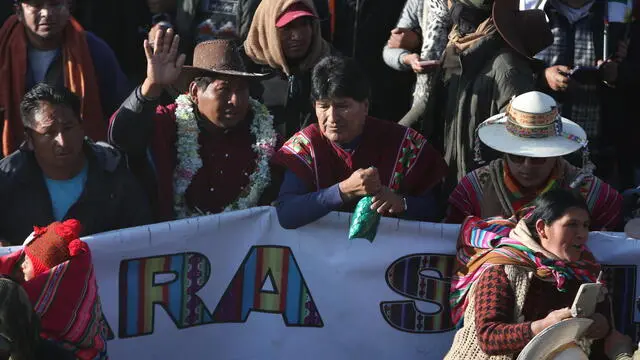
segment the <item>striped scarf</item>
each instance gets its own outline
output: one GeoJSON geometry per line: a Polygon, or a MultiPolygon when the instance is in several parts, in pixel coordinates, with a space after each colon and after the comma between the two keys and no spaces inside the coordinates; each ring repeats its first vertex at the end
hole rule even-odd
{"type": "Polygon", "coordinates": [[[503,161],[503,181],[505,185],[506,194],[509,202],[514,210],[516,211],[527,206],[540,195],[557,187],[559,182],[558,180],[559,176],[559,165],[557,164],[552,171],[550,176],[545,185],[537,190],[533,191],[524,191],[518,183],[511,173],[506,161],[503,161]]]}
{"type": "Polygon", "coordinates": [[[523,211],[514,217],[507,219],[497,217],[483,220],[478,217],[471,216],[466,219],[461,228],[457,246],[457,268],[452,278],[450,300],[453,323],[462,326],[464,312],[468,303],[467,296],[471,287],[480,277],[484,271],[491,266],[498,265],[516,265],[531,268],[540,279],[547,279],[553,281],[559,291],[566,291],[565,286],[567,280],[577,280],[581,282],[594,282],[600,269],[591,252],[586,247],[583,253],[582,260],[575,262],[568,262],[553,258],[533,240],[524,222],[518,220],[523,211]]]}

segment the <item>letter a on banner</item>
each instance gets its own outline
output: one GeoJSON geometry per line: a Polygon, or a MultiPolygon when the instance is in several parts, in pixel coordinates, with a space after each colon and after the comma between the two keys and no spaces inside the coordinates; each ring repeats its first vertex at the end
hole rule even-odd
{"type": "Polygon", "coordinates": [[[245,322],[252,311],[282,314],[285,324],[289,326],[322,327],[323,323],[307,285],[289,247],[267,246],[253,246],[243,262],[213,313],[214,323],[234,323],[245,322]]]}
{"type": "Polygon", "coordinates": [[[397,260],[387,269],[386,276],[387,283],[393,291],[413,300],[381,302],[380,306],[384,319],[393,327],[402,331],[414,333],[434,333],[450,331],[454,328],[450,315],[449,296],[451,276],[455,260],[454,256],[435,254],[416,254],[403,257],[397,260]],[[439,310],[427,313],[418,310],[414,300],[427,302],[437,306],[439,310]]]}
{"type": "Polygon", "coordinates": [[[127,338],[151,334],[154,328],[154,308],[156,304],[162,306],[179,329],[206,324],[212,322],[211,315],[201,298],[195,294],[208,282],[211,271],[210,262],[204,255],[197,253],[183,253],[178,254],[122,261],[120,267],[120,311],[119,338],[127,338]],[[159,281],[160,274],[170,276],[171,280],[164,282],[159,281]]]}

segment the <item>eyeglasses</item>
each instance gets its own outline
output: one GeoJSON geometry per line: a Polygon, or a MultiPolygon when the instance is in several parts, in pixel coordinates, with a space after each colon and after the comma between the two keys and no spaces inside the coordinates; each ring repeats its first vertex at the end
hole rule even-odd
{"type": "Polygon", "coordinates": [[[516,155],[509,154],[507,155],[510,161],[514,163],[519,165],[524,164],[525,160],[527,160],[528,159],[530,164],[535,165],[541,165],[545,163],[548,159],[549,158],[542,158],[528,157],[516,155]]]}

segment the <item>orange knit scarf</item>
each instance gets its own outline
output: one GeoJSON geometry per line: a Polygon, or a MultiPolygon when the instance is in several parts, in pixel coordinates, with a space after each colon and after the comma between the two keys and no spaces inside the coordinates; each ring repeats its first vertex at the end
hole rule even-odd
{"type": "MultiPolygon", "coordinates": [[[[4,109],[1,143],[3,156],[7,156],[18,148],[23,139],[24,129],[20,116],[19,105],[26,91],[27,60],[27,39],[24,26],[15,15],[6,20],[0,31],[0,88],[0,107],[4,109]]],[[[64,68],[64,85],[81,99],[81,114],[83,121],[83,127],[87,136],[96,141],[106,140],[106,122],[101,106],[98,84],[84,29],[75,19],[71,18],[64,32],[62,52],[64,68]]]]}

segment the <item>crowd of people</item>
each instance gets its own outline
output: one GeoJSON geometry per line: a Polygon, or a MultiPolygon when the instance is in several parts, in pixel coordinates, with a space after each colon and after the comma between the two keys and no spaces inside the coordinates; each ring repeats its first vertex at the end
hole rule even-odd
{"type": "MultiPolygon", "coordinates": [[[[584,246],[588,229],[618,231],[640,211],[640,156],[634,143],[640,127],[633,103],[640,81],[640,36],[635,18],[629,14],[628,23],[608,23],[606,2],[591,0],[427,0],[387,1],[365,0],[165,0],[129,1],[16,0],[0,9],[0,199],[0,241],[3,246],[22,245],[34,228],[76,219],[83,225],[74,229],[74,237],[158,222],[262,206],[275,206],[281,227],[295,230],[333,211],[352,211],[361,197],[372,196],[371,209],[385,216],[413,220],[462,224],[461,241],[472,231],[483,231],[497,216],[504,229],[492,232],[515,243],[466,246],[471,253],[485,254],[477,265],[463,255],[461,279],[474,278],[476,287],[452,285],[463,293],[455,301],[458,319],[476,319],[463,324],[449,356],[456,359],[519,353],[532,337],[567,316],[554,312],[571,302],[580,282],[593,281],[599,266],[584,246]],[[556,288],[566,292],[543,308],[530,304],[556,288]],[[581,269],[567,293],[556,274],[575,273],[567,262],[581,269]],[[513,285],[529,272],[538,276],[521,284],[525,299],[513,285]],[[500,258],[502,244],[511,250],[508,263],[500,258]],[[518,325],[509,315],[518,307],[518,325]],[[563,235],[566,226],[581,234],[563,235]],[[498,298],[491,298],[497,288],[504,290],[498,298]]],[[[68,339],[60,332],[50,336],[83,359],[106,357],[100,324],[71,324],[91,333],[91,340],[68,339]]],[[[41,265],[43,274],[64,264],[86,270],[88,247],[75,244],[65,257],[41,265]]],[[[34,261],[28,244],[23,252],[5,260],[8,275],[34,261]]],[[[606,318],[594,319],[594,338],[613,339],[606,318]]],[[[30,299],[44,284],[18,276],[30,299]]],[[[97,294],[90,305],[100,319],[97,294]]],[[[46,327],[46,314],[37,313],[46,327]]]]}

